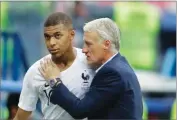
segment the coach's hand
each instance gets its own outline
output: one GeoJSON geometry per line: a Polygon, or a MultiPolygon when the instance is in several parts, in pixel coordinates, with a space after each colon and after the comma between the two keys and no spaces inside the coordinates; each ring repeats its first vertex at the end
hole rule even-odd
{"type": "Polygon", "coordinates": [[[40,65],[39,70],[41,74],[44,78],[46,80],[50,80],[56,78],[60,75],[60,70],[58,66],[53,62],[51,58],[45,58],[44,60],[40,62],[40,65]]]}

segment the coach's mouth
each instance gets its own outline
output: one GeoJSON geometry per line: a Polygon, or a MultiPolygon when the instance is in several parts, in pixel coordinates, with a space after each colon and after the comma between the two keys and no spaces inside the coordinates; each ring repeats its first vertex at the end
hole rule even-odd
{"type": "Polygon", "coordinates": [[[90,58],[91,57],[87,56],[87,60],[90,60],[90,58]]]}

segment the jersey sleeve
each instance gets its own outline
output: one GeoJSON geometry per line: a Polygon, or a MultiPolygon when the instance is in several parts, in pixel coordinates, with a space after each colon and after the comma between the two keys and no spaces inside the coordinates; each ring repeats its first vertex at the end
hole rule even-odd
{"type": "Polygon", "coordinates": [[[36,109],[36,105],[38,100],[38,93],[36,87],[34,86],[35,82],[34,78],[35,72],[35,70],[29,69],[25,75],[23,82],[22,90],[21,92],[18,106],[22,109],[26,111],[34,111],[36,109]]]}

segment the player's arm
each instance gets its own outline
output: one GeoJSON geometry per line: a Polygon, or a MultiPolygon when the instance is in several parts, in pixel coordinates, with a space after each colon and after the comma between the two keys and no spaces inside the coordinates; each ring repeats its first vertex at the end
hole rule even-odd
{"type": "Polygon", "coordinates": [[[30,111],[26,111],[20,108],[18,108],[18,110],[14,119],[12,120],[28,120],[28,119],[30,116],[32,112],[30,111]]]}
{"type": "Polygon", "coordinates": [[[36,108],[36,106],[38,98],[38,92],[36,87],[35,84],[36,83],[34,77],[36,73],[36,70],[32,68],[30,68],[27,72],[24,78],[23,83],[22,90],[21,92],[19,101],[18,106],[19,107],[15,117],[14,120],[28,120],[33,110],[34,111],[36,108]]]}

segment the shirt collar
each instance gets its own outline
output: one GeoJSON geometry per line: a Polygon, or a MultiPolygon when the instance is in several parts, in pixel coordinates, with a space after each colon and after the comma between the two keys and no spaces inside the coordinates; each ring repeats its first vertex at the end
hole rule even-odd
{"type": "Polygon", "coordinates": [[[103,66],[114,58],[118,53],[117,53],[110,58],[103,64],[95,71],[97,73],[103,66]]]}

